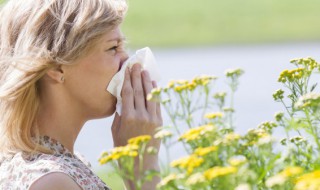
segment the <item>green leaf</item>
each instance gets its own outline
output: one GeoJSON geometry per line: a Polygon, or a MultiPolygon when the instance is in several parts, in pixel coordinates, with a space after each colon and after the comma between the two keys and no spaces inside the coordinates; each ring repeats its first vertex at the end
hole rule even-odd
{"type": "Polygon", "coordinates": [[[148,170],[144,172],[142,183],[145,183],[146,181],[150,181],[156,176],[160,176],[160,172],[156,170],[148,170]]]}
{"type": "Polygon", "coordinates": [[[310,92],[314,92],[312,91],[316,88],[317,84],[316,82],[314,85],[312,85],[310,92]]]}

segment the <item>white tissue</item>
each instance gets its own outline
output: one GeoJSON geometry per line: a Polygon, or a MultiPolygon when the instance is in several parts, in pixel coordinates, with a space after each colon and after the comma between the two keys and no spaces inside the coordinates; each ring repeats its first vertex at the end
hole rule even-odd
{"type": "Polygon", "coordinates": [[[124,81],[125,71],[128,66],[131,69],[133,65],[137,63],[141,65],[143,70],[147,70],[149,72],[151,80],[158,82],[159,82],[160,78],[160,76],[158,68],[155,59],[151,50],[147,47],[145,47],[145,48],[137,50],[136,53],[127,60],[125,62],[122,66],[121,70],[117,73],[114,76],[110,82],[107,88],[108,93],[109,92],[117,98],[116,111],[120,116],[121,114],[122,102],[121,92],[124,81]]]}

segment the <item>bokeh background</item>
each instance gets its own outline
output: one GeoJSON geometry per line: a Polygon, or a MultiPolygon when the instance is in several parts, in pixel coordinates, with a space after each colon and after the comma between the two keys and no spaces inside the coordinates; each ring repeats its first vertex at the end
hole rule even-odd
{"type": "MultiPolygon", "coordinates": [[[[225,69],[240,67],[245,70],[245,74],[240,81],[240,86],[235,101],[237,129],[240,133],[256,126],[263,121],[272,119],[275,112],[283,108],[272,100],[272,93],[282,86],[277,83],[277,77],[283,69],[293,67],[288,63],[291,58],[311,56],[319,61],[320,47],[320,0],[225,0],[221,1],[215,0],[128,0],[129,10],[125,21],[122,26],[122,30],[128,40],[127,48],[130,55],[137,49],[149,46],[153,51],[158,63],[163,78],[158,86],[164,86],[170,79],[190,79],[194,76],[204,74],[215,75],[221,78],[217,86],[217,91],[227,89],[223,76],[225,69]]],[[[108,166],[99,166],[97,160],[102,151],[111,149],[113,145],[110,131],[112,117],[104,119],[87,122],[80,135],[75,148],[84,155],[92,164],[93,170],[105,180],[112,189],[122,189],[120,180],[108,166]]],[[[179,157],[184,154],[175,148],[174,156],[179,157]]],[[[170,124],[164,115],[166,125],[170,124]]]]}
{"type": "Polygon", "coordinates": [[[212,0],[202,0],[198,1],[188,0],[163,0],[159,1],[153,0],[129,0],[129,10],[128,15],[123,25],[123,29],[129,40],[130,46],[143,46],[147,45],[160,47],[203,46],[208,46],[226,44],[237,44],[268,43],[312,41],[319,39],[320,26],[319,21],[320,15],[319,10],[320,4],[320,0],[307,0],[303,1],[299,0],[226,0],[222,1],[212,0]]]}

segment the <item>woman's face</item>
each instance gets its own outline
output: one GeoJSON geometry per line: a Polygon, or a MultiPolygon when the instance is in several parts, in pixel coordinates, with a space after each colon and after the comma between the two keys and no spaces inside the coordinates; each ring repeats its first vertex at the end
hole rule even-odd
{"type": "Polygon", "coordinates": [[[109,93],[106,89],[113,76],[119,71],[123,62],[128,58],[123,46],[123,37],[118,26],[104,35],[102,40],[94,47],[89,55],[76,61],[74,65],[66,66],[65,79],[64,85],[65,84],[71,97],[71,101],[75,101],[75,105],[77,105],[78,109],[82,109],[82,113],[89,119],[99,118],[109,116],[113,114],[115,110],[116,98],[109,93]]]}

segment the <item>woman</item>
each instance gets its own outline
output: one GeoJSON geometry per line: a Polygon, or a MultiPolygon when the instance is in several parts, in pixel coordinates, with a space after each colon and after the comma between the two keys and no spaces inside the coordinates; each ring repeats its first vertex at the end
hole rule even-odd
{"type": "MultiPolygon", "coordinates": [[[[32,190],[109,189],[106,185],[97,177],[73,151],[74,144],[82,127],[88,120],[110,116],[115,112],[116,98],[107,92],[106,88],[111,79],[120,69],[122,64],[127,58],[123,45],[123,37],[119,29],[127,7],[125,0],[9,0],[0,13],[0,123],[0,148],[1,152],[0,165],[0,189],[28,189],[32,190]]],[[[123,97],[122,117],[116,115],[112,127],[114,146],[121,146],[126,144],[128,139],[140,135],[153,134],[156,127],[162,124],[159,104],[144,101],[146,96],[156,84],[150,80],[149,74],[136,64],[131,71],[127,70],[122,91],[123,97]]],[[[143,169],[158,169],[157,155],[144,157],[143,169]]],[[[154,189],[159,179],[155,179],[144,185],[143,189],[154,189]]],[[[152,139],[150,145],[159,148],[160,141],[152,139]]],[[[127,180],[126,184],[129,189],[134,189],[131,182],[127,180]]]]}

